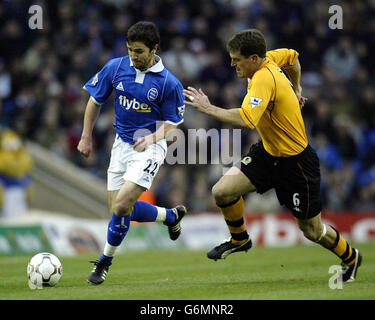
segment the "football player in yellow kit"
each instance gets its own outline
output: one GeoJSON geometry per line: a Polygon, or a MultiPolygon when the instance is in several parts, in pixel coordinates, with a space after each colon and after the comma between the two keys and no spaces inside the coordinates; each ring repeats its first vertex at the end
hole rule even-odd
{"type": "Polygon", "coordinates": [[[234,125],[257,130],[262,140],[251,146],[249,153],[237,163],[214,185],[212,192],[216,202],[223,215],[232,237],[207,253],[208,258],[216,260],[224,258],[231,253],[250,250],[252,244],[244,222],[244,194],[255,191],[261,194],[274,187],[280,204],[285,205],[293,214],[305,237],[330,250],[341,259],[343,270],[343,281],[353,281],[363,258],[358,249],[352,248],[339,232],[331,226],[322,223],[321,218],[320,175],[319,160],[314,149],[309,145],[301,112],[301,108],[306,100],[303,96],[300,83],[301,69],[297,51],[290,49],[282,49],[267,51],[265,39],[261,32],[254,28],[236,33],[227,43],[227,49],[231,58],[231,66],[235,67],[238,78],[248,78],[248,90],[240,108],[226,109],[212,105],[203,91],[190,87],[184,90],[184,94],[188,99],[186,104],[221,121],[234,125]],[[282,66],[288,75],[288,78],[282,70],[282,66]]]}

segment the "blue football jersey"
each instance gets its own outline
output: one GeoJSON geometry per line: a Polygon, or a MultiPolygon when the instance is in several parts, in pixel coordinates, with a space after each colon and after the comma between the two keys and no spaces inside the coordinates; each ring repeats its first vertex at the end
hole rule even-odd
{"type": "Polygon", "coordinates": [[[183,86],[177,78],[165,68],[160,57],[155,56],[157,63],[145,71],[140,71],[134,67],[129,56],[111,59],[94,77],[93,77],[82,87],[87,90],[97,104],[103,104],[110,95],[115,89],[115,121],[114,126],[117,133],[123,141],[133,144],[140,137],[155,132],[157,123],[163,121],[177,125],[183,122],[183,115],[185,108],[185,98],[183,95],[183,86]]]}

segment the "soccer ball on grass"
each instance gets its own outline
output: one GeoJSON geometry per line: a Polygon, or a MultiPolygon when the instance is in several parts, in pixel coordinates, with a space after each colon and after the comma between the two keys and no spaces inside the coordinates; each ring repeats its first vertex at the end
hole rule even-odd
{"type": "Polygon", "coordinates": [[[32,290],[36,288],[40,289],[45,286],[55,286],[61,278],[63,271],[62,265],[59,259],[54,255],[50,253],[45,252],[39,253],[32,257],[27,267],[27,273],[29,286],[32,290]]]}

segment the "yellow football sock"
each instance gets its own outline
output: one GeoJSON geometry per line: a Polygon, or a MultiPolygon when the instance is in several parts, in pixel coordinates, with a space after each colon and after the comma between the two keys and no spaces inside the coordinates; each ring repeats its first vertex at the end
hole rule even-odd
{"type": "Polygon", "coordinates": [[[243,216],[244,214],[244,201],[242,196],[235,201],[227,205],[223,206],[219,206],[222,213],[224,217],[230,233],[232,238],[232,243],[240,245],[244,243],[249,237],[246,228],[243,216]]]}
{"type": "Polygon", "coordinates": [[[356,260],[356,253],[350,245],[341,235],[337,230],[333,228],[336,232],[337,234],[337,238],[333,247],[331,250],[334,253],[342,260],[342,264],[346,265],[350,265],[354,263],[356,260]]]}

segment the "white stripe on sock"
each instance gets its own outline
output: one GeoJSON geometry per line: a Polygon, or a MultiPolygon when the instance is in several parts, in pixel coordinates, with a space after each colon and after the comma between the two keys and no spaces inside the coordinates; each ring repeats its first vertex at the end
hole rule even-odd
{"type": "Polygon", "coordinates": [[[155,221],[160,222],[164,222],[166,219],[166,209],[161,207],[157,207],[156,205],[157,211],[157,216],[155,221]]]}
{"type": "Polygon", "coordinates": [[[103,252],[105,256],[112,257],[114,256],[116,249],[117,251],[118,246],[113,246],[111,245],[107,242],[106,242],[103,252]]]}

